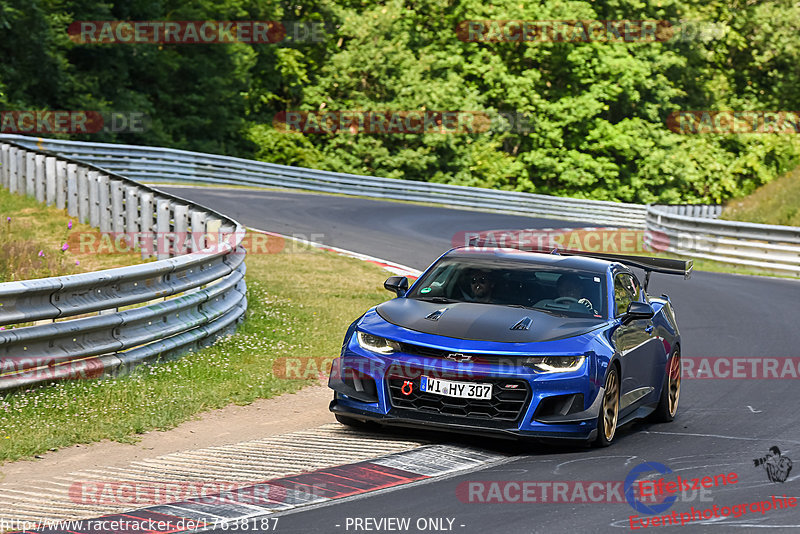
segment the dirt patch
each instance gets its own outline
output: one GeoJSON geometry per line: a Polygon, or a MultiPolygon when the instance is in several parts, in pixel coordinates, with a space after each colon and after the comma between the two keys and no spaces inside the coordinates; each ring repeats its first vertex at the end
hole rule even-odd
{"type": "Polygon", "coordinates": [[[79,470],[100,467],[121,467],[129,464],[133,461],[156,457],[166,454],[185,450],[231,444],[310,428],[334,421],[334,417],[327,409],[333,393],[324,384],[307,387],[296,393],[286,394],[270,399],[262,399],[245,406],[232,405],[225,408],[200,414],[197,419],[184,423],[169,431],[153,431],[144,433],[137,444],[128,444],[106,441],[88,445],[77,445],[42,455],[41,459],[19,461],[5,464],[0,467],[0,483],[23,483],[28,480],[51,478],[79,470]]]}

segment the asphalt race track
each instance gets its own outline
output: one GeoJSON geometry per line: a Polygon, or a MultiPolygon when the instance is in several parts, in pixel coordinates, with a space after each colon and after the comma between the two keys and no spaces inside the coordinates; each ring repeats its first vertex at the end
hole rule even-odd
{"type": "MultiPolygon", "coordinates": [[[[442,435],[441,440],[482,446],[488,449],[518,454],[512,461],[491,469],[360,496],[319,507],[303,508],[280,515],[276,532],[318,533],[345,532],[590,532],[631,530],[630,515],[646,518],[717,507],[721,508],[772,500],[772,495],[800,498],[800,466],[795,467],[784,482],[770,482],[763,467],[756,467],[753,460],[764,456],[770,447],[777,446],[783,455],[800,463],[800,381],[789,379],[689,379],[684,376],[679,413],[674,423],[658,425],[637,423],[620,430],[613,446],[605,449],[561,449],[442,435]],[[571,495],[567,502],[540,502],[544,488],[553,488],[550,482],[620,482],[641,462],[660,462],[685,479],[736,472],[738,482],[704,491],[688,490],[667,510],[655,516],[638,513],[622,497],[621,502],[587,502],[598,496],[571,495]],[[471,502],[465,489],[474,481],[541,482],[527,502],[471,502]],[[396,523],[375,523],[385,518],[409,518],[409,527],[402,531],[396,523]]],[[[591,222],[576,223],[346,197],[270,191],[161,187],[165,190],[224,212],[247,226],[302,237],[422,269],[451,246],[452,237],[459,232],[494,229],[592,226],[591,222]]],[[[673,300],[681,330],[683,358],[720,357],[795,357],[800,343],[800,283],[789,280],[696,272],[690,280],[653,274],[649,293],[668,293],[673,300]]],[[[800,530],[800,501],[797,506],[762,511],[750,506],[740,517],[718,518],[676,526],[650,526],[646,532],[678,529],[682,532],[743,532],[763,528],[768,532],[800,530]]],[[[482,488],[506,488],[508,495],[502,499],[523,498],[506,483],[482,488]]]]}

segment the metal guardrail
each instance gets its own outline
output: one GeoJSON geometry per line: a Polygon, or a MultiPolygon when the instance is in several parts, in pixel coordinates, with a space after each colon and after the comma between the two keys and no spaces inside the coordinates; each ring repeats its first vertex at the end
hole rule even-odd
{"type": "Polygon", "coordinates": [[[692,217],[675,213],[663,206],[649,206],[647,214],[647,227],[644,237],[645,243],[652,248],[669,252],[682,256],[706,259],[741,267],[748,267],[777,274],[800,276],[800,227],[769,225],[692,217]]]}
{"type": "Polygon", "coordinates": [[[710,219],[714,219],[718,218],[722,211],[722,205],[659,205],[658,208],[664,210],[668,213],[673,214],[697,218],[710,219]]]}
{"type": "Polygon", "coordinates": [[[0,331],[0,391],[58,379],[120,374],[145,361],[168,359],[212,343],[219,336],[234,330],[246,310],[244,249],[240,245],[245,231],[237,222],[213,210],[155,190],[106,169],[10,141],[4,135],[0,139],[0,184],[11,191],[29,195],[40,201],[67,210],[68,214],[105,232],[124,233],[141,245],[149,240],[162,244],[156,249],[142,248],[143,256],[155,255],[158,261],[132,266],[51,278],[0,283],[0,325],[19,325],[0,331]]]}
{"type": "Polygon", "coordinates": [[[78,159],[135,179],[153,183],[168,182],[219,184],[286,188],[388,199],[436,203],[448,206],[548,218],[590,222],[594,225],[608,225],[632,228],[645,228],[646,205],[572,198],[407,180],[372,177],[286,166],[238,158],[163,148],[34,138],[16,135],[2,135],[0,139],[5,138],[30,147],[37,147],[78,159]]]}

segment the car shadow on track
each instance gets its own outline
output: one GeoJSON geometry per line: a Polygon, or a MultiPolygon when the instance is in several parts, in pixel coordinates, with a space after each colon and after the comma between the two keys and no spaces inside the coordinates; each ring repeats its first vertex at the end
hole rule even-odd
{"type": "Polygon", "coordinates": [[[575,441],[553,440],[545,441],[465,434],[434,429],[421,429],[379,425],[374,424],[358,429],[350,429],[343,425],[342,429],[347,429],[365,438],[372,434],[378,439],[393,439],[411,441],[418,441],[425,444],[447,444],[478,449],[483,451],[512,456],[545,456],[567,454],[585,454],[590,451],[597,453],[607,452],[612,455],[640,433],[654,427],[658,428],[664,426],[645,421],[632,421],[618,428],[614,443],[609,447],[596,447],[591,443],[575,441]]]}

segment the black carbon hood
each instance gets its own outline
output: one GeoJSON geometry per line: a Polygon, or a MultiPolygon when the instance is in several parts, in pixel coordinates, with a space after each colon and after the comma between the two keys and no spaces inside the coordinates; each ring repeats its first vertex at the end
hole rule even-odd
{"type": "Polygon", "coordinates": [[[458,302],[445,304],[422,301],[408,298],[397,298],[380,304],[376,309],[380,317],[392,324],[420,332],[467,340],[516,343],[541,342],[576,336],[595,330],[606,323],[600,319],[561,317],[530,309],[475,303],[458,302]],[[511,329],[527,318],[531,319],[529,329],[511,329]],[[435,320],[428,319],[429,316],[439,317],[435,320]]]}

